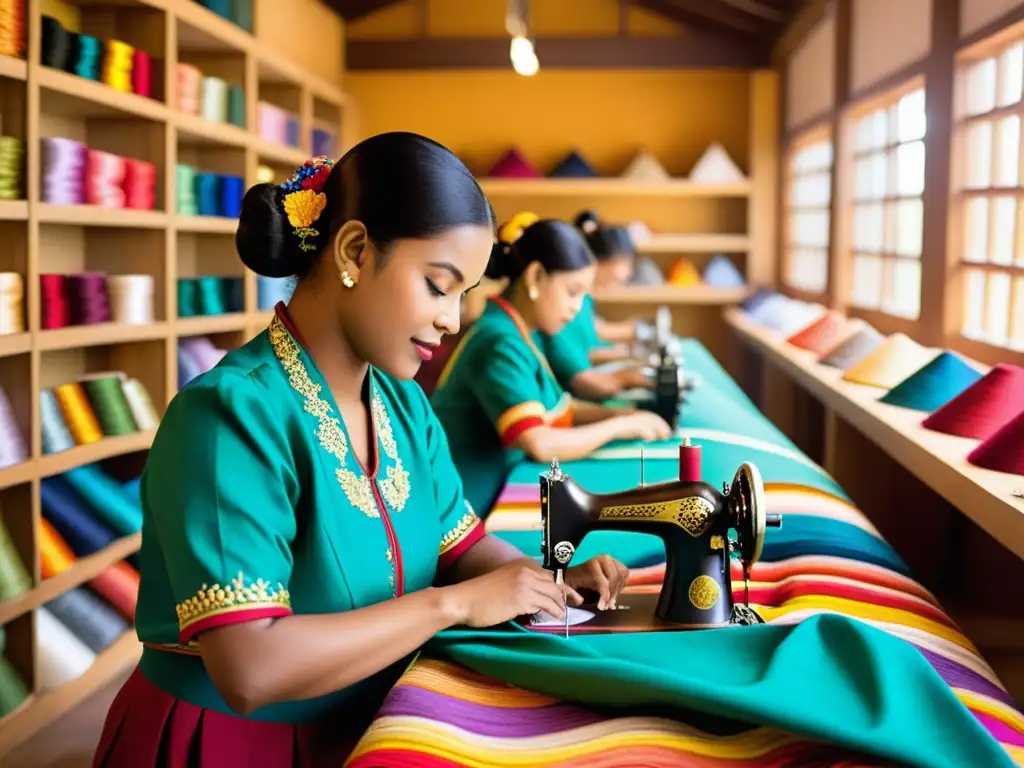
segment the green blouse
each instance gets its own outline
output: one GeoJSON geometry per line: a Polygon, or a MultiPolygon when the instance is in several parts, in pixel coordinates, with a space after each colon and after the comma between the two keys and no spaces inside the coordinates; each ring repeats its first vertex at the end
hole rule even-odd
{"type": "Polygon", "coordinates": [[[596,316],[591,296],[587,294],[577,315],[558,333],[552,336],[540,333],[540,347],[548,361],[560,385],[567,391],[570,387],[570,383],[576,375],[593,367],[589,355],[594,349],[607,345],[598,337],[595,324],[596,316]]]}
{"type": "MultiPolygon", "coordinates": [[[[465,499],[444,433],[417,383],[397,381],[376,370],[369,370],[365,395],[371,409],[374,471],[367,472],[350,449],[348,435],[327,384],[289,326],[281,306],[266,332],[227,356],[216,368],[192,381],[172,401],[156,435],[142,480],[143,516],[140,595],[136,615],[137,633],[145,645],[140,669],[148,679],[172,695],[193,704],[234,715],[210,680],[195,645],[195,637],[206,629],[262,618],[347,611],[431,586],[439,569],[446,567],[483,534],[482,525],[465,499]]],[[[403,668],[400,663],[358,684],[318,699],[269,705],[250,716],[262,721],[305,722],[333,712],[371,709],[384,695],[403,668]]]]}
{"type": "Polygon", "coordinates": [[[483,515],[491,509],[510,470],[524,459],[523,451],[510,447],[522,433],[542,425],[571,426],[571,400],[559,384],[538,346],[540,333],[528,329],[516,310],[502,298],[491,298],[482,314],[456,348],[439,378],[431,403],[448,436],[453,459],[463,481],[466,498],[483,515]]]}

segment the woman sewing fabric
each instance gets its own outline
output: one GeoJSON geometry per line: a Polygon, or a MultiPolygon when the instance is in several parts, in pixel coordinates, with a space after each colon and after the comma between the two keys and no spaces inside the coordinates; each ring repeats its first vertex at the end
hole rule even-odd
{"type": "MultiPolygon", "coordinates": [[[[287,308],[279,304],[268,329],[180,392],[169,407],[152,446],[141,487],[144,515],[137,631],[144,644],[143,658],[111,707],[93,765],[114,768],[247,768],[339,765],[413,652],[436,633],[453,625],[489,626],[539,611],[564,616],[563,587],[517,550],[486,534],[464,495],[442,430],[419,387],[410,380],[444,334],[457,332],[461,294],[476,283],[490,254],[494,234],[491,208],[475,180],[452,152],[414,133],[390,133],[367,139],[334,164],[322,157],[308,162],[282,187],[260,184],[246,194],[237,236],[239,255],[249,268],[268,276],[298,275],[299,283],[287,308]]],[[[626,577],[625,567],[604,555],[566,573],[567,600],[582,603],[576,589],[596,590],[603,604],[612,604],[626,577]]]]}
{"type": "Polygon", "coordinates": [[[610,408],[574,399],[563,390],[539,347],[541,334],[555,335],[577,315],[594,279],[593,256],[579,232],[566,222],[516,216],[499,229],[499,238],[485,272],[488,279],[509,281],[501,296],[490,299],[484,311],[453,353],[430,400],[447,434],[454,461],[463,480],[467,500],[483,515],[490,510],[510,470],[524,458],[543,463],[582,458],[609,442],[621,439],[666,440],[672,432],[664,420],[652,413],[610,408]]]}
{"type": "MultiPolygon", "coordinates": [[[[627,388],[650,388],[653,382],[634,365],[626,365],[613,370],[599,368],[594,365],[630,358],[634,343],[653,337],[653,330],[644,322],[610,322],[597,315],[590,294],[585,297],[578,314],[555,335],[543,334],[541,347],[560,385],[576,397],[598,401],[607,400],[627,388]]],[[[584,211],[575,220],[596,260],[594,288],[598,290],[624,284],[630,279],[635,258],[635,248],[626,228],[617,226],[603,226],[591,211],[584,211]]]]}

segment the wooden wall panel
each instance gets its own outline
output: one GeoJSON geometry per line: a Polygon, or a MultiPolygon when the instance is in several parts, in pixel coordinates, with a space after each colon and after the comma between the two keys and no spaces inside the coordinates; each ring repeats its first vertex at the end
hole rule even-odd
{"type": "Polygon", "coordinates": [[[786,74],[785,123],[787,132],[829,112],[835,104],[834,72],[835,20],[831,17],[826,17],[811,31],[786,64],[786,74]]]}
{"type": "Polygon", "coordinates": [[[858,0],[852,4],[851,90],[855,96],[925,58],[929,52],[931,44],[932,0],[858,0]]]}
{"type": "Polygon", "coordinates": [[[967,36],[977,31],[1008,13],[1024,6],[1024,2],[1020,0],[960,0],[960,36],[967,36]]]}

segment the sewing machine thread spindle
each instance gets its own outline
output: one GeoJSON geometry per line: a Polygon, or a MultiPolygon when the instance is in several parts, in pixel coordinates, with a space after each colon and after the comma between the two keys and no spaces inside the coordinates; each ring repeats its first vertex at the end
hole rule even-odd
{"type": "Polygon", "coordinates": [[[640,450],[640,485],[641,487],[645,486],[645,475],[644,452],[644,446],[641,445],[640,450]]]}

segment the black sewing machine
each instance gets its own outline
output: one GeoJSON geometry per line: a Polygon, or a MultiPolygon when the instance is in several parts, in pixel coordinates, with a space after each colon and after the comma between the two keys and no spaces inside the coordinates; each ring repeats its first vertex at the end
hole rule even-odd
{"type": "Polygon", "coordinates": [[[674,431],[684,403],[686,394],[694,388],[696,382],[691,378],[686,376],[682,364],[682,356],[678,352],[678,345],[666,345],[661,348],[656,356],[652,355],[652,375],[655,380],[655,385],[651,394],[636,401],[637,408],[653,412],[662,417],[674,431]]]}
{"type": "MultiPolygon", "coordinates": [[[[609,494],[590,494],[564,473],[555,459],[547,473],[540,475],[543,567],[553,571],[567,568],[585,535],[595,530],[622,530],[656,535],[664,541],[667,557],[665,578],[654,616],[678,629],[712,628],[736,624],[764,623],[747,604],[733,605],[730,555],[737,552],[746,572],[760,557],[767,526],[781,527],[781,515],[766,513],[762,480],[756,467],[748,462],[740,466],[731,485],[725,486],[723,492],[698,479],[682,479],[609,494]],[[734,541],[729,538],[730,529],[736,533],[734,541]]],[[[691,461],[685,473],[699,478],[700,470],[691,461]]],[[[681,447],[681,472],[685,464],[681,447]]]]}

